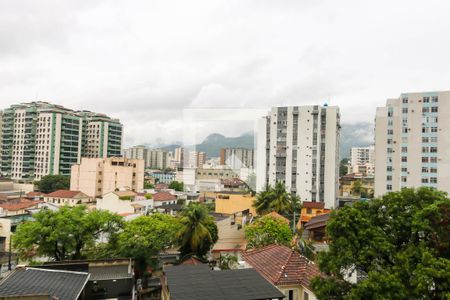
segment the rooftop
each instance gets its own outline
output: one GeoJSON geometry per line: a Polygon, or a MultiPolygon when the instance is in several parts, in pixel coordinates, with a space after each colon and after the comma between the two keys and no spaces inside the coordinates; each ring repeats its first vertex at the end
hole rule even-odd
{"type": "Polygon", "coordinates": [[[285,246],[277,245],[270,245],[259,249],[248,251],[243,254],[243,259],[257,271],[268,280],[275,285],[285,285],[300,284],[306,287],[309,287],[312,278],[321,274],[318,267],[311,261],[297,252],[285,246]]]}
{"type": "Polygon", "coordinates": [[[168,201],[175,200],[177,199],[175,195],[174,195],[169,192],[165,191],[161,191],[156,193],[153,195],[153,200],[156,201],[168,201]]]}
{"type": "Polygon", "coordinates": [[[37,295],[50,295],[52,299],[77,299],[83,290],[89,278],[89,274],[84,272],[79,272],[59,270],[53,270],[33,268],[18,268],[0,282],[0,296],[14,296],[37,295]]]}
{"type": "Polygon", "coordinates": [[[58,190],[51,193],[44,195],[45,197],[64,198],[73,198],[80,194],[81,192],[85,197],[89,197],[80,191],[64,190],[58,190]]]}
{"type": "Polygon", "coordinates": [[[311,229],[327,226],[326,225],[330,217],[330,216],[329,212],[328,214],[324,214],[316,216],[310,219],[304,226],[304,228],[308,230],[311,229]]]}
{"type": "Polygon", "coordinates": [[[247,269],[212,271],[209,266],[200,264],[201,265],[181,265],[168,267],[165,271],[170,292],[170,300],[213,299],[217,300],[234,299],[248,300],[269,299],[284,299],[284,295],[253,269],[247,269]]]}
{"type": "Polygon", "coordinates": [[[302,204],[303,208],[309,208],[320,209],[324,209],[325,205],[325,203],[323,202],[311,202],[303,201],[302,204]]]}
{"type": "Polygon", "coordinates": [[[27,198],[20,198],[16,199],[10,200],[6,202],[0,203],[0,208],[2,208],[8,211],[16,211],[32,207],[44,201],[36,200],[37,201],[31,200],[27,198]]]}

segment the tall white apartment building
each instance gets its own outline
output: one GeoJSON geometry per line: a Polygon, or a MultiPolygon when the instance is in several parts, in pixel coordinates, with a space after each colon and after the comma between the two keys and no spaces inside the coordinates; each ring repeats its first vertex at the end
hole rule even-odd
{"type": "Polygon", "coordinates": [[[302,201],[324,202],[327,208],[334,208],[338,192],[339,150],[340,132],[340,117],[339,108],[334,106],[316,106],[273,107],[268,116],[261,119],[258,124],[256,165],[257,171],[257,191],[262,191],[267,184],[273,185],[279,181],[284,182],[289,191],[299,196],[302,201]]]}
{"type": "Polygon", "coordinates": [[[233,169],[233,170],[237,170],[243,168],[254,168],[254,149],[238,148],[222,148],[220,151],[220,165],[227,165],[233,169]]]}
{"type": "Polygon", "coordinates": [[[186,167],[195,168],[202,168],[206,161],[206,153],[204,152],[194,151],[190,151],[189,153],[189,157],[188,166],[186,167]]]}
{"type": "Polygon", "coordinates": [[[427,186],[450,192],[450,91],[432,92],[410,93],[401,94],[399,98],[388,99],[385,107],[377,107],[375,123],[375,195],[379,196],[391,191],[398,191],[404,187],[414,187],[427,186]]]}
{"type": "Polygon", "coordinates": [[[120,156],[120,152],[122,140],[122,126],[119,121],[100,114],[84,111],[74,111],[58,105],[54,105],[46,102],[32,102],[12,106],[4,110],[2,119],[0,169],[3,175],[13,179],[27,181],[38,180],[46,175],[53,174],[70,175],[71,164],[79,163],[82,156],[99,157],[120,156]],[[98,128],[98,131],[91,131],[91,128],[98,128]]]}
{"type": "Polygon", "coordinates": [[[366,176],[373,176],[375,155],[374,154],[375,150],[373,145],[366,147],[352,147],[350,152],[350,156],[351,172],[356,173],[362,173],[363,169],[366,176]]]}
{"type": "Polygon", "coordinates": [[[142,145],[138,145],[124,150],[124,157],[131,159],[143,159],[145,162],[145,167],[153,169],[165,169],[171,167],[172,156],[172,152],[160,149],[150,149],[147,147],[142,145]]]}

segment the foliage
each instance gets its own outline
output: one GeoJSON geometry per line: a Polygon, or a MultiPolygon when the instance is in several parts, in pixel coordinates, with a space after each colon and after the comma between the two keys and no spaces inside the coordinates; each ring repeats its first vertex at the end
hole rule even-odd
{"type": "Polygon", "coordinates": [[[174,189],[176,191],[184,191],[184,183],[180,181],[172,181],[169,185],[168,187],[171,189],[174,189]]]}
{"type": "Polygon", "coordinates": [[[45,175],[47,176],[43,176],[41,180],[35,183],[37,184],[38,190],[44,193],[50,193],[61,189],[66,190],[70,188],[70,178],[69,176],[57,175],[45,175]]]}
{"type": "Polygon", "coordinates": [[[208,209],[204,206],[198,203],[191,203],[182,210],[180,223],[182,225],[178,233],[181,245],[180,250],[182,256],[189,254],[193,254],[201,258],[205,256],[206,254],[218,239],[218,230],[213,218],[208,215],[208,209]]]}
{"type": "Polygon", "coordinates": [[[450,295],[450,237],[449,233],[450,211],[450,199],[442,192],[423,187],[417,190],[404,188],[401,192],[389,193],[379,199],[357,202],[352,207],[348,206],[332,213],[327,229],[327,233],[330,240],[329,251],[318,253],[319,268],[328,276],[324,278],[315,278],[312,283],[312,287],[319,299],[448,299],[450,295]],[[343,270],[353,271],[358,270],[367,274],[367,278],[356,284],[350,284],[344,280],[343,270]]]}
{"type": "Polygon", "coordinates": [[[153,189],[155,188],[154,184],[148,182],[144,182],[144,189],[153,189]]]}
{"type": "Polygon", "coordinates": [[[297,237],[297,241],[296,245],[298,249],[297,249],[302,255],[306,257],[312,261],[315,261],[316,257],[315,250],[315,246],[314,248],[313,242],[307,239],[303,239],[301,236],[301,232],[297,237]]]}
{"type": "Polygon", "coordinates": [[[152,199],[152,194],[148,193],[147,192],[144,196],[146,200],[147,198],[147,200],[152,199]]]}
{"type": "Polygon", "coordinates": [[[258,248],[273,244],[285,245],[289,246],[291,242],[293,235],[291,230],[288,224],[279,218],[275,218],[271,216],[267,215],[258,219],[251,224],[245,227],[245,234],[247,241],[247,248],[258,248]]]}
{"type": "Polygon", "coordinates": [[[57,261],[72,259],[80,259],[85,257],[84,251],[88,248],[94,246],[97,239],[103,236],[112,238],[115,234],[123,225],[122,217],[110,213],[106,211],[87,211],[85,206],[80,206],[72,207],[64,206],[57,211],[47,210],[43,210],[34,215],[34,221],[25,222],[19,225],[16,232],[13,237],[13,246],[21,258],[25,260],[31,259],[35,256],[39,257],[42,256],[50,257],[57,261]]]}
{"type": "Polygon", "coordinates": [[[349,159],[347,158],[345,158],[340,161],[339,171],[339,175],[340,177],[348,174],[348,169],[347,165],[349,164],[349,159]]]}
{"type": "Polygon", "coordinates": [[[269,185],[262,191],[256,195],[256,199],[253,205],[255,207],[258,214],[265,214],[274,211],[282,215],[290,214],[299,209],[299,205],[300,199],[286,191],[285,184],[281,182],[277,182],[274,188],[269,185]]]}
{"type": "Polygon", "coordinates": [[[126,257],[131,257],[135,259],[138,265],[143,269],[148,265],[153,265],[155,261],[154,257],[161,251],[173,247],[177,245],[176,234],[180,227],[178,220],[172,216],[158,213],[150,216],[141,216],[126,223],[122,232],[119,233],[117,238],[116,255],[126,257]]]}
{"type": "Polygon", "coordinates": [[[119,199],[122,200],[129,200],[127,201],[132,200],[132,196],[126,195],[124,196],[119,196],[119,199]]]}
{"type": "Polygon", "coordinates": [[[225,270],[234,269],[238,262],[238,260],[237,256],[231,255],[224,255],[220,257],[219,267],[221,270],[225,270]]]}

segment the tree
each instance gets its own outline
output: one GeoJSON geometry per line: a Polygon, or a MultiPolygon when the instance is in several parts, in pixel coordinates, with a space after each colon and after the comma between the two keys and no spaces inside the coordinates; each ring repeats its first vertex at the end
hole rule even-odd
{"type": "Polygon", "coordinates": [[[156,257],[159,252],[176,246],[178,242],[176,234],[180,227],[178,220],[172,216],[159,213],[148,216],[141,216],[126,223],[122,232],[117,235],[116,255],[124,257],[133,257],[141,270],[145,270],[146,266],[156,264],[156,257]]]}
{"type": "Polygon", "coordinates": [[[206,254],[218,239],[218,230],[213,218],[208,215],[208,209],[203,205],[196,203],[191,203],[182,210],[180,224],[181,222],[181,227],[178,233],[181,245],[180,250],[182,256],[189,254],[193,254],[201,258],[205,256],[206,254]]]}
{"type": "Polygon", "coordinates": [[[173,181],[169,184],[169,188],[172,189],[174,189],[176,191],[184,191],[184,186],[183,182],[179,181],[173,181]]]}
{"type": "Polygon", "coordinates": [[[349,159],[347,158],[345,158],[340,161],[339,174],[340,177],[345,175],[348,174],[348,167],[347,167],[349,163],[349,159]]]}
{"type": "Polygon", "coordinates": [[[285,184],[281,182],[277,182],[275,187],[268,186],[261,192],[256,195],[256,199],[254,205],[258,214],[265,214],[272,211],[275,211],[280,214],[285,215],[290,214],[297,210],[299,206],[299,198],[286,191],[285,184]]]}
{"type": "Polygon", "coordinates": [[[245,235],[248,243],[246,248],[258,248],[273,244],[285,245],[289,246],[292,240],[293,234],[290,228],[288,223],[278,218],[275,218],[269,215],[257,219],[254,223],[253,223],[245,227],[245,235]]]}
{"type": "Polygon", "coordinates": [[[381,198],[368,201],[361,201],[332,213],[326,230],[330,241],[328,252],[320,252],[318,256],[319,267],[327,276],[313,279],[312,287],[319,299],[447,299],[450,295],[450,237],[449,233],[450,211],[450,200],[445,193],[429,188],[424,187],[417,190],[409,189],[387,194],[381,198]],[[351,272],[357,270],[368,276],[367,278],[355,284],[345,281],[343,271],[351,272]]]}
{"type": "Polygon", "coordinates": [[[352,186],[351,189],[351,194],[355,195],[360,197],[363,192],[365,189],[362,184],[361,180],[357,180],[355,181],[354,181],[352,186]]]}
{"type": "Polygon", "coordinates": [[[19,225],[16,232],[13,237],[13,246],[19,255],[21,259],[28,260],[35,256],[40,257],[50,257],[57,261],[73,259],[80,259],[85,257],[83,252],[89,248],[95,246],[96,240],[102,237],[112,238],[115,234],[123,225],[122,217],[110,213],[106,211],[87,211],[86,206],[79,206],[73,207],[63,206],[57,211],[47,210],[43,210],[34,215],[34,221],[25,222],[19,225]]]}
{"type": "Polygon", "coordinates": [[[220,257],[219,267],[222,271],[223,270],[235,269],[238,262],[238,260],[237,256],[224,254],[226,255],[224,255],[220,257]]]}
{"type": "Polygon", "coordinates": [[[40,191],[44,193],[49,193],[62,189],[66,190],[70,188],[70,178],[69,176],[57,175],[47,175],[42,177],[41,181],[36,182],[36,184],[39,190],[40,191]]]}
{"type": "Polygon", "coordinates": [[[144,182],[144,189],[153,189],[155,188],[154,184],[148,182],[144,182]]]}

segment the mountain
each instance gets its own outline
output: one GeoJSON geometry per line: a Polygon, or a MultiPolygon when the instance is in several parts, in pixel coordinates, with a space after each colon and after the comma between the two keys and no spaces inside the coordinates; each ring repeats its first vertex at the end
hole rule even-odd
{"type": "MultiPolygon", "coordinates": [[[[185,147],[199,151],[206,152],[207,157],[219,157],[221,148],[235,148],[239,147],[243,148],[254,149],[254,133],[246,133],[236,137],[227,137],[218,133],[212,133],[205,138],[202,143],[192,146],[185,147]]],[[[368,122],[358,122],[360,123],[345,124],[341,124],[341,130],[340,153],[341,158],[345,158],[349,157],[351,147],[362,146],[368,146],[374,143],[374,133],[373,124],[368,122]]],[[[181,143],[170,144],[162,147],[162,148],[173,152],[175,148],[180,147],[181,143]]]]}

